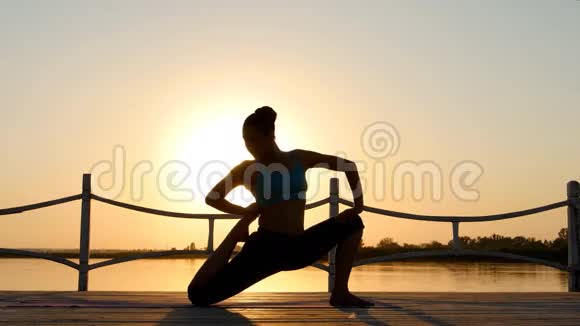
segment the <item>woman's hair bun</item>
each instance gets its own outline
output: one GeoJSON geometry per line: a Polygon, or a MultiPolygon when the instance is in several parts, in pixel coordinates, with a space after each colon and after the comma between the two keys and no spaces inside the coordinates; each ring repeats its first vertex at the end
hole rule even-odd
{"type": "Polygon", "coordinates": [[[265,119],[267,121],[271,121],[271,123],[274,123],[276,119],[277,115],[277,114],[271,107],[267,106],[263,106],[257,109],[256,109],[254,113],[258,116],[265,119]]]}
{"type": "Polygon", "coordinates": [[[243,126],[244,129],[249,126],[251,126],[262,132],[264,135],[268,135],[275,130],[275,122],[277,114],[271,107],[267,106],[262,106],[249,115],[245,120],[243,126]]]}

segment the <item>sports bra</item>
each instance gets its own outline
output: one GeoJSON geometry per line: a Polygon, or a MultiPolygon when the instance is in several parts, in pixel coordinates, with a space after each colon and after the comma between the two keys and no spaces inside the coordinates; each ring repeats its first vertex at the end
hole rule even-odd
{"type": "Polygon", "coordinates": [[[284,200],[299,199],[306,199],[306,191],[308,186],[305,177],[305,170],[299,159],[294,158],[292,167],[288,169],[275,169],[268,171],[263,164],[257,169],[256,184],[254,194],[256,202],[259,206],[269,206],[284,200]],[[286,176],[283,174],[289,174],[286,176]]]}

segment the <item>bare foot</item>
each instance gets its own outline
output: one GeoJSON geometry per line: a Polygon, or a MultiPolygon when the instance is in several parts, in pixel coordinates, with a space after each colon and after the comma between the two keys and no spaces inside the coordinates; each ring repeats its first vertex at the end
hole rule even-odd
{"type": "Polygon", "coordinates": [[[349,292],[338,294],[332,293],[329,301],[330,305],[334,306],[351,307],[367,307],[374,306],[374,302],[368,301],[356,296],[349,292]]]}

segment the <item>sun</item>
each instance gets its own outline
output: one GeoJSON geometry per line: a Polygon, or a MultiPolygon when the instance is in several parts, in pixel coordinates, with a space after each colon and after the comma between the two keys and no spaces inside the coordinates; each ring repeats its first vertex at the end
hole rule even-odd
{"type": "MultiPolygon", "coordinates": [[[[191,171],[190,177],[195,190],[201,197],[205,196],[218,181],[222,178],[235,166],[245,160],[254,159],[246,148],[242,136],[242,126],[243,120],[236,116],[215,115],[211,117],[206,117],[202,120],[190,119],[188,124],[192,127],[175,134],[174,150],[168,155],[188,165],[191,171]]],[[[249,191],[243,187],[239,188],[229,193],[227,199],[238,205],[246,206],[255,200],[249,191]]]]}
{"type": "MultiPolygon", "coordinates": [[[[255,107],[251,105],[235,105],[223,102],[204,103],[203,109],[190,109],[201,106],[193,105],[187,110],[183,110],[188,113],[181,116],[173,122],[165,144],[161,148],[163,157],[179,161],[186,164],[191,172],[188,178],[189,185],[193,185],[195,195],[199,198],[205,197],[216,183],[220,180],[235,166],[245,160],[250,160],[254,159],[247,149],[242,136],[242,128],[244,120],[249,113],[245,111],[232,109],[242,107],[255,107]]],[[[256,200],[245,187],[238,187],[228,194],[227,199],[236,204],[246,206],[256,200]]],[[[288,145],[301,133],[284,132],[286,128],[281,128],[277,132],[276,142],[284,150],[293,147],[288,145]]]]}

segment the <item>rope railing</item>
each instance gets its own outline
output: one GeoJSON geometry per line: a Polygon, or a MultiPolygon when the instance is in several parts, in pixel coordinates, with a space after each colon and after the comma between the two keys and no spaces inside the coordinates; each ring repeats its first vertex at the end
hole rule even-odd
{"type": "Polygon", "coordinates": [[[475,256],[495,258],[501,258],[527,262],[549,266],[564,271],[574,271],[578,269],[578,267],[570,267],[553,261],[531,257],[497,251],[479,250],[472,250],[460,249],[458,250],[426,250],[411,252],[396,253],[384,256],[368,258],[359,260],[353,263],[353,266],[360,266],[374,263],[392,261],[396,261],[413,258],[436,257],[463,256],[475,256]]]}
{"type": "MultiPolygon", "coordinates": [[[[242,217],[240,215],[219,213],[207,213],[197,214],[177,212],[167,211],[145,207],[118,201],[106,198],[93,194],[91,194],[91,198],[101,202],[120,207],[141,212],[162,216],[193,219],[206,219],[210,218],[215,219],[237,219],[242,217]]],[[[325,204],[329,202],[329,197],[327,197],[318,201],[306,204],[304,209],[311,209],[325,204]]]]}
{"type": "MultiPolygon", "coordinates": [[[[88,291],[88,272],[94,269],[139,259],[184,254],[211,254],[213,250],[214,223],[216,219],[235,219],[243,216],[232,214],[222,214],[207,213],[203,214],[166,211],[122,202],[96,195],[91,193],[91,174],[83,174],[82,194],[80,194],[23,206],[0,209],[0,215],[15,214],[81,199],[81,238],[78,264],[70,260],[50,254],[17,249],[0,248],[0,254],[5,254],[39,258],[63,264],[79,271],[79,291],[88,291]],[[160,216],[193,219],[207,219],[209,223],[208,245],[206,250],[171,250],[141,253],[89,264],[90,248],[90,203],[91,199],[111,205],[127,209],[160,216]]],[[[395,211],[368,206],[363,206],[363,211],[392,217],[424,221],[452,223],[453,231],[452,250],[425,250],[399,253],[359,260],[353,263],[353,267],[374,263],[424,257],[467,256],[496,257],[529,262],[548,266],[568,272],[569,291],[580,291],[580,243],[579,239],[580,227],[579,219],[580,211],[580,186],[577,181],[569,181],[567,187],[567,200],[529,209],[492,215],[461,216],[423,215],[395,211]],[[470,222],[485,222],[526,216],[568,206],[568,266],[553,261],[496,251],[462,249],[459,237],[459,223],[470,222]]],[[[306,204],[305,210],[329,204],[329,218],[336,216],[339,211],[339,203],[353,208],[354,202],[339,197],[338,188],[338,178],[330,178],[330,197],[306,204]]],[[[328,292],[334,288],[336,246],[328,252],[328,266],[317,262],[311,265],[328,273],[328,292]]]]}
{"type": "Polygon", "coordinates": [[[81,199],[83,194],[77,194],[79,195],[74,195],[53,200],[32,204],[24,206],[14,207],[12,208],[0,209],[0,215],[4,215],[21,213],[27,211],[42,208],[56,205],[72,201],[81,199]]]}
{"type": "Polygon", "coordinates": [[[96,263],[91,264],[88,266],[88,270],[92,270],[98,268],[112,265],[120,263],[127,262],[139,259],[148,258],[153,258],[171,255],[186,254],[206,254],[209,252],[206,250],[165,250],[167,251],[162,251],[148,252],[120,257],[115,258],[108,260],[96,263]]]}
{"type": "Polygon", "coordinates": [[[37,252],[27,250],[15,249],[4,248],[0,248],[0,254],[7,254],[11,255],[20,256],[30,257],[43,259],[59,263],[70,267],[79,270],[79,264],[65,258],[64,258],[49,254],[37,252]]]}
{"type": "MultiPolygon", "coordinates": [[[[363,206],[363,211],[400,218],[425,221],[440,222],[483,222],[499,220],[520,217],[539,213],[570,205],[570,200],[566,200],[526,210],[525,210],[499,214],[479,216],[448,216],[426,215],[420,215],[383,209],[367,206],[363,206]]],[[[339,203],[352,207],[354,206],[353,202],[339,197],[339,203]]]]}
{"type": "Polygon", "coordinates": [[[206,219],[210,218],[215,219],[234,219],[242,217],[234,214],[214,214],[210,213],[196,214],[186,213],[167,211],[139,206],[131,204],[121,202],[110,199],[105,198],[91,193],[91,198],[114,206],[121,207],[126,209],[133,210],[155,215],[171,217],[179,218],[196,219],[206,219]]]}

